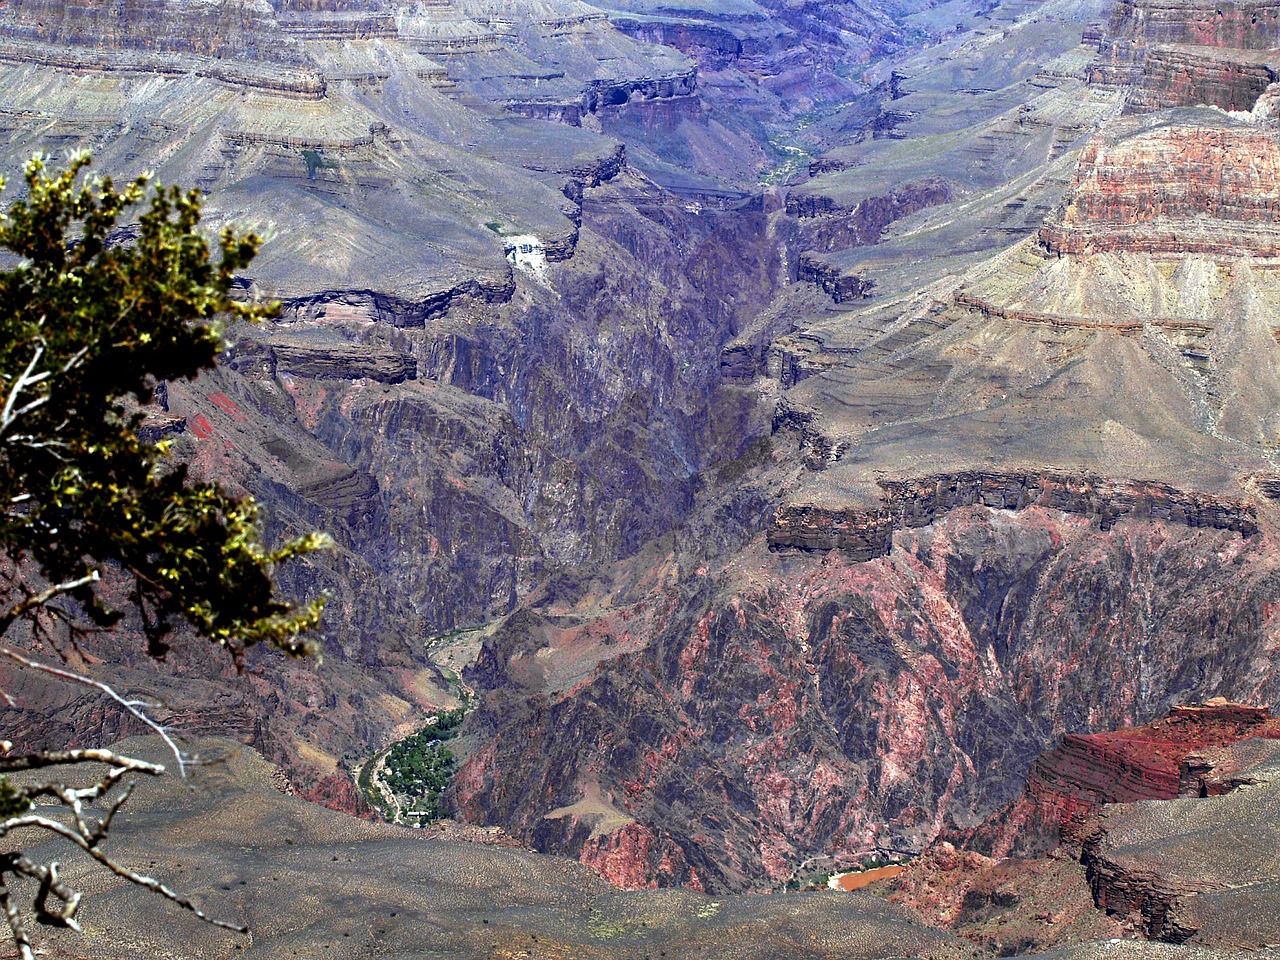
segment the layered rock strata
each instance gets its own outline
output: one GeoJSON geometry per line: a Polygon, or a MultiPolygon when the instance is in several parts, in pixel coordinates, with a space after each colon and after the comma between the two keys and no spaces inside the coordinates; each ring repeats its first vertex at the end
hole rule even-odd
{"type": "Polygon", "coordinates": [[[1280,886],[1276,820],[1267,814],[1280,792],[1280,742],[1270,738],[1241,740],[1232,747],[1235,768],[1248,770],[1247,781],[1228,793],[1202,798],[1181,798],[1157,804],[1124,804],[1106,807],[1084,829],[1081,858],[1096,905],[1108,913],[1125,919],[1147,937],[1174,943],[1187,942],[1253,950],[1273,941],[1279,926],[1275,913],[1276,891],[1280,886]],[[1221,836],[1225,842],[1205,843],[1205,837],[1221,836]]]}
{"type": "Polygon", "coordinates": [[[1222,258],[1247,256],[1270,258],[1280,255],[1280,145],[1273,131],[1262,129],[1175,124],[1113,140],[1102,136],[1090,142],[1080,155],[1070,192],[1061,210],[1040,229],[1041,242],[1053,253],[1082,255],[1115,250],[1150,253],[1203,254],[1222,258]]]}
{"type": "MultiPolygon", "coordinates": [[[[455,781],[454,807],[469,820],[497,823],[541,849],[582,857],[630,885],[699,883],[708,890],[784,882],[803,861],[821,854],[842,865],[882,849],[919,850],[953,821],[972,824],[997,810],[991,791],[1062,732],[1087,729],[1104,716],[1143,715],[1172,690],[1198,690],[1212,675],[1266,647],[1247,613],[1280,587],[1268,567],[1264,538],[1125,518],[1103,533],[1095,522],[1038,505],[1011,512],[970,505],[950,510],[932,525],[898,532],[893,551],[869,563],[840,553],[768,552],[762,538],[721,563],[702,555],[693,596],[671,589],[639,591],[632,581],[642,570],[666,583],[676,559],[650,558],[608,574],[616,602],[596,611],[581,606],[602,584],[563,585],[493,633],[468,680],[488,694],[475,722],[486,734],[455,781]]],[[[1266,668],[1226,693],[1276,687],[1266,668]]]]}
{"type": "Polygon", "coordinates": [[[1085,475],[974,472],[901,480],[880,480],[881,504],[871,509],[831,509],[805,504],[788,504],[778,510],[769,529],[769,545],[772,550],[795,549],[820,552],[836,548],[855,560],[869,560],[892,551],[894,531],[927,526],[955,508],[974,505],[1006,510],[1020,510],[1035,505],[1097,519],[1103,532],[1123,518],[1159,519],[1192,527],[1234,531],[1250,536],[1258,531],[1255,510],[1250,505],[1205,494],[1186,493],[1159,482],[1120,481],[1085,475]]]}
{"type": "Polygon", "coordinates": [[[1143,111],[1200,104],[1216,106],[1226,110],[1249,111],[1277,76],[1280,23],[1276,4],[1270,0],[1248,0],[1224,4],[1202,0],[1118,0],[1100,44],[1100,56],[1090,75],[1095,82],[1129,86],[1129,109],[1143,111]]]}
{"type": "MultiPolygon", "coordinates": [[[[482,743],[461,771],[451,798],[465,818],[499,824],[542,850],[570,853],[621,883],[735,888],[783,880],[818,856],[847,864],[878,849],[920,849],[952,822],[971,826],[993,812],[994,769],[1022,768],[1060,735],[1150,719],[1178,699],[1215,693],[1268,700],[1277,686],[1267,640],[1275,581],[1265,477],[1274,472],[1275,283],[1268,220],[1275,175],[1267,131],[1251,120],[1187,112],[1163,142],[1158,120],[1124,121],[1105,140],[1153,152],[1129,177],[1092,174],[1071,155],[1120,104],[1083,81],[1091,51],[1074,47],[1078,32],[1054,67],[943,102],[938,73],[902,83],[902,106],[946,102],[955,112],[902,125],[906,146],[875,140],[850,148],[788,201],[797,236],[849,242],[849,211],[943,162],[954,192],[908,215],[865,253],[853,296],[757,351],[736,344],[722,361],[744,383],[763,366],[777,392],[771,456],[755,479],[690,515],[687,539],[646,569],[680,567],[687,590],[635,586],[636,571],[618,564],[597,582],[560,584],[494,630],[468,680],[489,693],[475,723],[482,743]],[[1114,248],[1098,250],[1050,235],[1057,223],[1133,222],[1114,248]],[[1190,243],[1149,248],[1153,205],[1197,230],[1190,243]],[[746,505],[759,509],[728,557],[702,545],[746,505]],[[1188,141],[1185,165],[1145,143],[1188,141]],[[1256,174],[1231,167],[1251,149],[1260,157],[1256,174]]],[[[1181,774],[1137,767],[1122,778],[1116,799],[1176,790],[1181,774]]],[[[834,287],[846,261],[835,249],[789,261],[834,287]]],[[[1069,739],[1081,783],[1110,755],[1069,739]]],[[[1060,805],[1082,810],[1085,802],[1065,791],[1060,805]]],[[[1082,881],[1083,915],[1094,909],[1082,881]]]]}
{"type": "Polygon", "coordinates": [[[976,837],[1045,831],[1045,841],[1064,845],[1032,859],[1037,846],[995,846],[998,861],[943,841],[933,847],[894,882],[890,900],[915,907],[936,923],[1003,955],[1104,936],[1134,935],[1169,942],[1252,950],[1268,942],[1277,929],[1274,908],[1280,865],[1271,848],[1272,818],[1259,815],[1273,800],[1280,743],[1280,722],[1264,708],[1216,698],[1203,704],[1172,707],[1167,718],[1132,729],[1068,737],[1033,763],[1023,797],[983,825],[976,837]]]}
{"type": "Polygon", "coordinates": [[[1267,708],[1233,703],[1220,698],[1201,705],[1173,706],[1166,718],[1141,726],[1107,733],[1066,735],[1057,747],[1037,759],[1029,771],[1025,792],[1010,808],[995,817],[972,839],[982,850],[998,857],[1041,851],[1055,846],[1064,835],[1077,840],[1087,818],[1105,804],[1219,795],[1240,784],[1230,778],[1239,771],[1224,771],[1221,749],[1250,738],[1280,739],[1280,719],[1272,717],[1267,708]]]}

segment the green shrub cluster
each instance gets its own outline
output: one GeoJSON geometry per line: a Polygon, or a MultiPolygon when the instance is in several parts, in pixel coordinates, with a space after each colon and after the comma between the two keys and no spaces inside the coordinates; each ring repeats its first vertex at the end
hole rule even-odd
{"type": "Polygon", "coordinates": [[[399,797],[412,797],[412,805],[407,812],[420,822],[429,822],[440,818],[441,812],[439,800],[449,782],[455,766],[455,756],[444,746],[445,742],[455,737],[466,711],[461,708],[436,714],[436,722],[388,749],[383,768],[383,778],[389,788],[399,797]]]}

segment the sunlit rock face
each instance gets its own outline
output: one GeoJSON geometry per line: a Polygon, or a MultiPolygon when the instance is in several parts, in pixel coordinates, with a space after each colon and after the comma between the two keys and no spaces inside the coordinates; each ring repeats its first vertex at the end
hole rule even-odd
{"type": "Polygon", "coordinates": [[[1041,239],[1053,253],[1120,251],[1270,258],[1280,255],[1280,140],[1268,129],[1172,125],[1116,140],[1096,139],[1082,151],[1070,195],[1059,214],[1042,228],[1041,239]]]}
{"type": "MultiPolygon", "coordinates": [[[[1275,524],[1280,286],[1273,242],[1274,142],[1262,116],[1150,115],[1167,88],[1179,103],[1253,109],[1267,59],[1237,55],[1231,31],[1192,41],[1123,5],[1102,37],[1081,43],[1099,4],[916,5],[712,3],[665,6],[450,2],[224,6],[172,31],[131,26],[184,16],[181,5],[139,7],[129,29],[113,29],[101,11],[9,5],[0,14],[6,170],[36,145],[92,146],[113,173],[145,165],[206,190],[213,223],[253,221],[267,238],[243,293],[282,299],[279,323],[234,334],[222,370],[194,385],[171,384],[153,422],[197,468],[262,498],[273,535],[318,526],[335,534],[336,553],[285,577],[288,588],[331,590],[324,671],[265,669],[239,688],[229,674],[199,688],[159,681],[177,723],[230,733],[283,762],[295,791],[356,810],[350,776],[371,753],[473,690],[451,811],[543,851],[572,856],[617,885],[739,890],[777,887],[814,856],[847,866],[879,847],[919,850],[952,823],[971,826],[1015,797],[1031,761],[1059,736],[1155,717],[1176,697],[1274,697],[1275,524]],[[1189,44],[1228,57],[1228,72],[1188,68],[1185,88],[1153,79],[1189,44]]],[[[17,728],[27,740],[75,732],[48,720],[52,703],[103,737],[119,729],[98,703],[34,692],[17,728]]],[[[208,665],[185,647],[170,668],[185,679],[208,665]]],[[[122,663],[114,676],[135,683],[147,665],[122,663]]]]}
{"type": "Polygon", "coordinates": [[[1148,715],[1163,698],[1235,677],[1224,692],[1247,699],[1272,697],[1278,680],[1269,668],[1239,671],[1270,643],[1252,626],[1279,591],[1267,540],[1148,521],[1122,520],[1103,532],[1095,522],[1036,507],[1014,512],[971,507],[954,510],[930,527],[897,535],[893,552],[869,563],[833,551],[820,555],[770,553],[761,542],[705,575],[696,594],[663,591],[595,616],[569,596],[542,604],[496,633],[472,678],[490,692],[477,722],[496,733],[465,765],[454,788],[458,811],[470,819],[500,823],[541,849],[570,851],[633,885],[683,883],[721,889],[782,882],[799,861],[820,851],[851,861],[876,846],[917,849],[948,822],[971,823],[996,809],[998,771],[1025,765],[1057,733],[1120,723],[1148,715]],[[543,819],[562,807],[574,815],[543,819]]]}
{"type": "Polygon", "coordinates": [[[1213,698],[1206,702],[1175,705],[1163,718],[1138,726],[1068,737],[1033,763],[1025,789],[1015,802],[974,829],[951,831],[950,840],[937,842],[894,881],[888,899],[917,909],[932,921],[996,953],[1025,952],[1136,934],[1144,939],[1250,952],[1271,941],[1277,928],[1273,894],[1280,868],[1272,852],[1273,821],[1258,813],[1275,800],[1280,725],[1266,707],[1213,698]]]}
{"type": "MultiPolygon", "coordinates": [[[[1016,107],[981,115],[962,131],[917,117],[900,128],[912,150],[880,139],[844,148],[787,201],[801,242],[830,241],[799,261],[839,304],[770,343],[763,370],[778,386],[770,458],[754,469],[753,525],[728,555],[677,546],[662,557],[686,587],[637,587],[637,571],[615,564],[599,582],[561,585],[495,630],[470,678],[490,693],[474,722],[483,739],[454,786],[455,809],[470,820],[499,823],[538,848],[573,854],[621,883],[735,888],[782,881],[815,854],[849,862],[879,846],[918,850],[951,824],[973,826],[1000,807],[997,769],[1024,768],[1058,736],[1160,716],[1172,699],[1220,693],[1249,702],[1273,699],[1278,679],[1270,661],[1276,581],[1273,516],[1278,379],[1275,137],[1260,116],[1227,118],[1216,108],[1121,117],[1139,82],[1117,97],[1088,77],[1101,56],[1069,47],[1016,107]],[[948,164],[946,190],[878,226],[878,239],[863,254],[838,250],[873,186],[884,199],[922,174],[911,124],[948,164]],[[1017,189],[994,188],[959,163],[1001,143],[1028,144],[1052,133],[1063,153],[1028,151],[1017,189]]],[[[897,83],[904,100],[945,103],[937,73],[897,83]]],[[[713,499],[688,527],[698,533],[712,525],[713,499]]],[[[1021,79],[1001,90],[1014,103],[1021,79]]]]}
{"type": "Polygon", "coordinates": [[[1223,4],[1189,0],[1120,0],[1112,10],[1100,60],[1093,70],[1096,81],[1131,85],[1130,107],[1138,111],[1199,104],[1215,105],[1227,110],[1249,111],[1276,76],[1279,65],[1275,51],[1280,45],[1280,7],[1266,0],[1223,4]]]}

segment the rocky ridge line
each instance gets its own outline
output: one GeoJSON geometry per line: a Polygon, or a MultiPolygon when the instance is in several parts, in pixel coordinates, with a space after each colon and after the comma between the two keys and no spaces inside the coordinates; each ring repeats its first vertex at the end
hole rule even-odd
{"type": "Polygon", "coordinates": [[[969,471],[900,480],[880,479],[881,503],[873,508],[828,508],[811,504],[790,503],[779,507],[768,530],[769,549],[817,552],[838,549],[854,560],[868,560],[887,555],[892,550],[894,531],[928,526],[953,508],[976,505],[1005,510],[1021,510],[1033,505],[1098,519],[1103,531],[1123,518],[1164,520],[1192,527],[1235,531],[1250,537],[1258,532],[1256,509],[1245,502],[1206,494],[1181,491],[1167,484],[1151,481],[1109,479],[1087,474],[1073,475],[1055,472],[969,471]]]}

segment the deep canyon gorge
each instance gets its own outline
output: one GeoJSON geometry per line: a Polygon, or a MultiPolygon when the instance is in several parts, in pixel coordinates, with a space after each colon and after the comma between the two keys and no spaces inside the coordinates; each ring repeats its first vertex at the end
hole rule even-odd
{"type": "MultiPolygon", "coordinates": [[[[83,656],[103,680],[164,703],[163,722],[227,757],[204,794],[167,786],[120,835],[128,850],[201,878],[147,838],[162,829],[261,929],[249,956],[334,956],[961,956],[1057,949],[1053,956],[1211,957],[1276,945],[1277,722],[1256,709],[1280,699],[1280,5],[1262,0],[887,0],[877,3],[758,0],[234,0],[10,1],[0,8],[0,168],[13,189],[30,154],[92,150],[96,170],[200,187],[209,225],[249,224],[266,240],[238,292],[282,303],[274,322],[232,327],[217,371],[159,388],[141,429],[207,476],[261,501],[271,538],[325,529],[337,548],[281,571],[288,594],[329,593],[320,665],[253,657],[245,674],[181,637],[164,664],[90,637],[83,656]],[[441,822],[416,832],[383,823],[361,774],[391,746],[451,709],[464,708],[441,822]],[[887,856],[912,862],[880,895],[780,891],[887,856]],[[299,890],[306,908],[254,902],[236,883],[249,875],[299,890]],[[232,808],[272,839],[238,854],[232,808]],[[213,825],[207,844],[183,817],[213,825]]],[[[103,698],[4,666],[4,737],[33,747],[106,743],[144,733],[103,698]]],[[[124,912],[158,910],[114,888],[84,941],[57,934],[65,956],[233,956],[237,941],[178,925],[117,939],[124,912]]]]}

